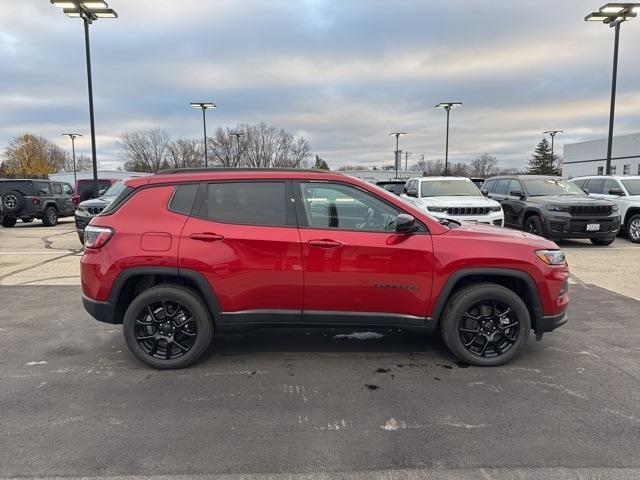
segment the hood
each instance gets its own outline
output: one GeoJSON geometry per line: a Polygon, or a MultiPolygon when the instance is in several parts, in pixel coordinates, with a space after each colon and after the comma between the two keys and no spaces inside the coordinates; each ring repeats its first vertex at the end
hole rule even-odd
{"type": "Polygon", "coordinates": [[[485,240],[502,241],[506,243],[517,243],[525,245],[530,245],[538,249],[558,249],[557,244],[544,238],[521,231],[496,226],[477,224],[463,223],[461,226],[450,230],[447,234],[467,236],[471,236],[475,239],[480,240],[485,240]]]}
{"type": "Polygon", "coordinates": [[[104,196],[96,199],[92,199],[86,200],[80,203],[79,202],[79,206],[86,207],[105,207],[109,205],[116,197],[104,197],[104,196]]]}
{"type": "Polygon", "coordinates": [[[567,195],[558,195],[556,196],[539,196],[527,197],[527,202],[533,203],[557,205],[572,206],[591,206],[595,205],[604,206],[611,206],[615,204],[609,200],[587,196],[567,195]]]}
{"type": "Polygon", "coordinates": [[[425,206],[450,207],[486,207],[497,206],[500,204],[496,201],[482,196],[440,196],[436,197],[424,197],[416,200],[425,206]]]}

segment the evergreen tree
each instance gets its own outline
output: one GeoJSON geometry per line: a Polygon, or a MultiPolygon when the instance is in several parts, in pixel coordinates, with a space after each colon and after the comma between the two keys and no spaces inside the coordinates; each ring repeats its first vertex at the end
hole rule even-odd
{"type": "Polygon", "coordinates": [[[326,170],[330,170],[330,169],[326,161],[322,159],[317,155],[316,154],[316,159],[315,164],[313,168],[316,169],[326,170]]]}
{"type": "Polygon", "coordinates": [[[529,161],[529,164],[527,174],[548,175],[559,175],[560,171],[557,165],[558,158],[554,153],[552,156],[550,144],[545,137],[540,142],[535,149],[533,156],[529,161]]]}

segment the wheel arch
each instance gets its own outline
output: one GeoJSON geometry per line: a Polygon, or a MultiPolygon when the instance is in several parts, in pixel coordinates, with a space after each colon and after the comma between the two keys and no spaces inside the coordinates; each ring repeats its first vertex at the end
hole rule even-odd
{"type": "Polygon", "coordinates": [[[637,214],[640,214],[640,206],[631,206],[626,210],[625,215],[623,221],[623,223],[625,227],[626,228],[631,217],[637,214]]]}
{"type": "Polygon", "coordinates": [[[112,287],[108,302],[112,305],[114,323],[122,323],[125,311],[134,299],[145,290],[153,286],[167,284],[176,284],[188,287],[200,296],[208,310],[214,323],[220,312],[219,302],[207,280],[199,273],[192,270],[173,267],[133,267],[125,270],[119,274],[112,287]]]}
{"type": "Polygon", "coordinates": [[[448,278],[440,292],[431,316],[439,324],[447,303],[454,293],[460,289],[476,283],[495,283],[511,290],[522,298],[530,314],[532,328],[537,332],[543,315],[542,304],[534,279],[527,273],[519,270],[500,268],[470,268],[456,271],[448,278]]]}
{"type": "Polygon", "coordinates": [[[540,215],[541,213],[540,209],[533,207],[526,207],[522,215],[522,219],[521,226],[523,230],[525,228],[524,227],[528,218],[535,215],[540,215]]]}

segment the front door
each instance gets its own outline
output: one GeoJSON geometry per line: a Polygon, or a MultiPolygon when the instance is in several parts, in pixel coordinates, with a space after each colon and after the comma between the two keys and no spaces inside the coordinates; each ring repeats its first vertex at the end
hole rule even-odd
{"type": "Polygon", "coordinates": [[[217,322],[247,323],[300,321],[302,307],[303,277],[300,242],[292,199],[291,181],[287,180],[214,182],[201,184],[192,215],[187,221],[181,235],[178,267],[203,273],[215,293],[222,313],[217,322]]]}
{"type": "Polygon", "coordinates": [[[431,237],[423,226],[421,233],[408,234],[395,234],[395,218],[402,211],[371,193],[351,185],[335,182],[299,181],[296,200],[304,267],[304,318],[308,321],[328,323],[366,323],[418,325],[424,324],[431,287],[433,270],[433,255],[431,237]]]}

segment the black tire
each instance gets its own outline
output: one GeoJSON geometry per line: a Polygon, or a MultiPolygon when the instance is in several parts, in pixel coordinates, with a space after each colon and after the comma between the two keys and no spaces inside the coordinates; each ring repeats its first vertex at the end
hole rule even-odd
{"type": "Polygon", "coordinates": [[[453,355],[469,364],[479,366],[497,366],[509,362],[518,356],[526,345],[531,326],[531,319],[526,305],[516,293],[500,285],[489,283],[482,283],[469,286],[455,293],[448,302],[440,326],[443,339],[453,355]],[[474,329],[470,322],[475,322],[476,328],[474,329]],[[469,312],[478,312],[477,316],[469,312]],[[492,315],[486,315],[490,310],[492,315]]]}
{"type": "Polygon", "coordinates": [[[85,240],[84,233],[82,233],[78,232],[78,236],[80,241],[83,246],[85,242],[85,240]]]}
{"type": "Polygon", "coordinates": [[[615,241],[615,237],[610,237],[612,238],[590,238],[590,240],[594,245],[601,246],[606,246],[610,245],[615,241]]]}
{"type": "Polygon", "coordinates": [[[25,205],[25,201],[24,197],[21,192],[16,191],[12,190],[5,193],[2,197],[3,204],[5,213],[16,214],[23,210],[25,205]]]}
{"type": "Polygon", "coordinates": [[[20,218],[23,223],[29,223],[33,222],[33,217],[22,217],[20,218]]]}
{"type": "Polygon", "coordinates": [[[211,343],[213,332],[213,323],[208,311],[201,299],[190,289],[177,285],[159,285],[144,291],[134,299],[127,309],[123,323],[123,333],[129,349],[140,361],[156,369],[175,369],[187,367],[199,359],[211,343]],[[175,358],[166,358],[176,354],[175,358]],[[176,350],[176,344],[181,346],[176,350]],[[180,323],[181,318],[185,323],[180,323]]]}
{"type": "Polygon", "coordinates": [[[631,242],[636,243],[640,243],[640,214],[635,214],[629,218],[626,224],[626,231],[627,237],[631,242]]]}
{"type": "Polygon", "coordinates": [[[56,208],[52,206],[49,206],[45,208],[42,220],[43,225],[48,227],[55,226],[58,222],[58,212],[56,208]]]}
{"type": "Polygon", "coordinates": [[[1,221],[0,223],[3,227],[8,228],[14,227],[17,221],[17,218],[13,217],[9,217],[5,216],[1,221]]]}
{"type": "Polygon", "coordinates": [[[540,236],[544,236],[544,231],[542,222],[538,215],[532,215],[526,219],[524,226],[524,230],[525,232],[540,236]]]}

